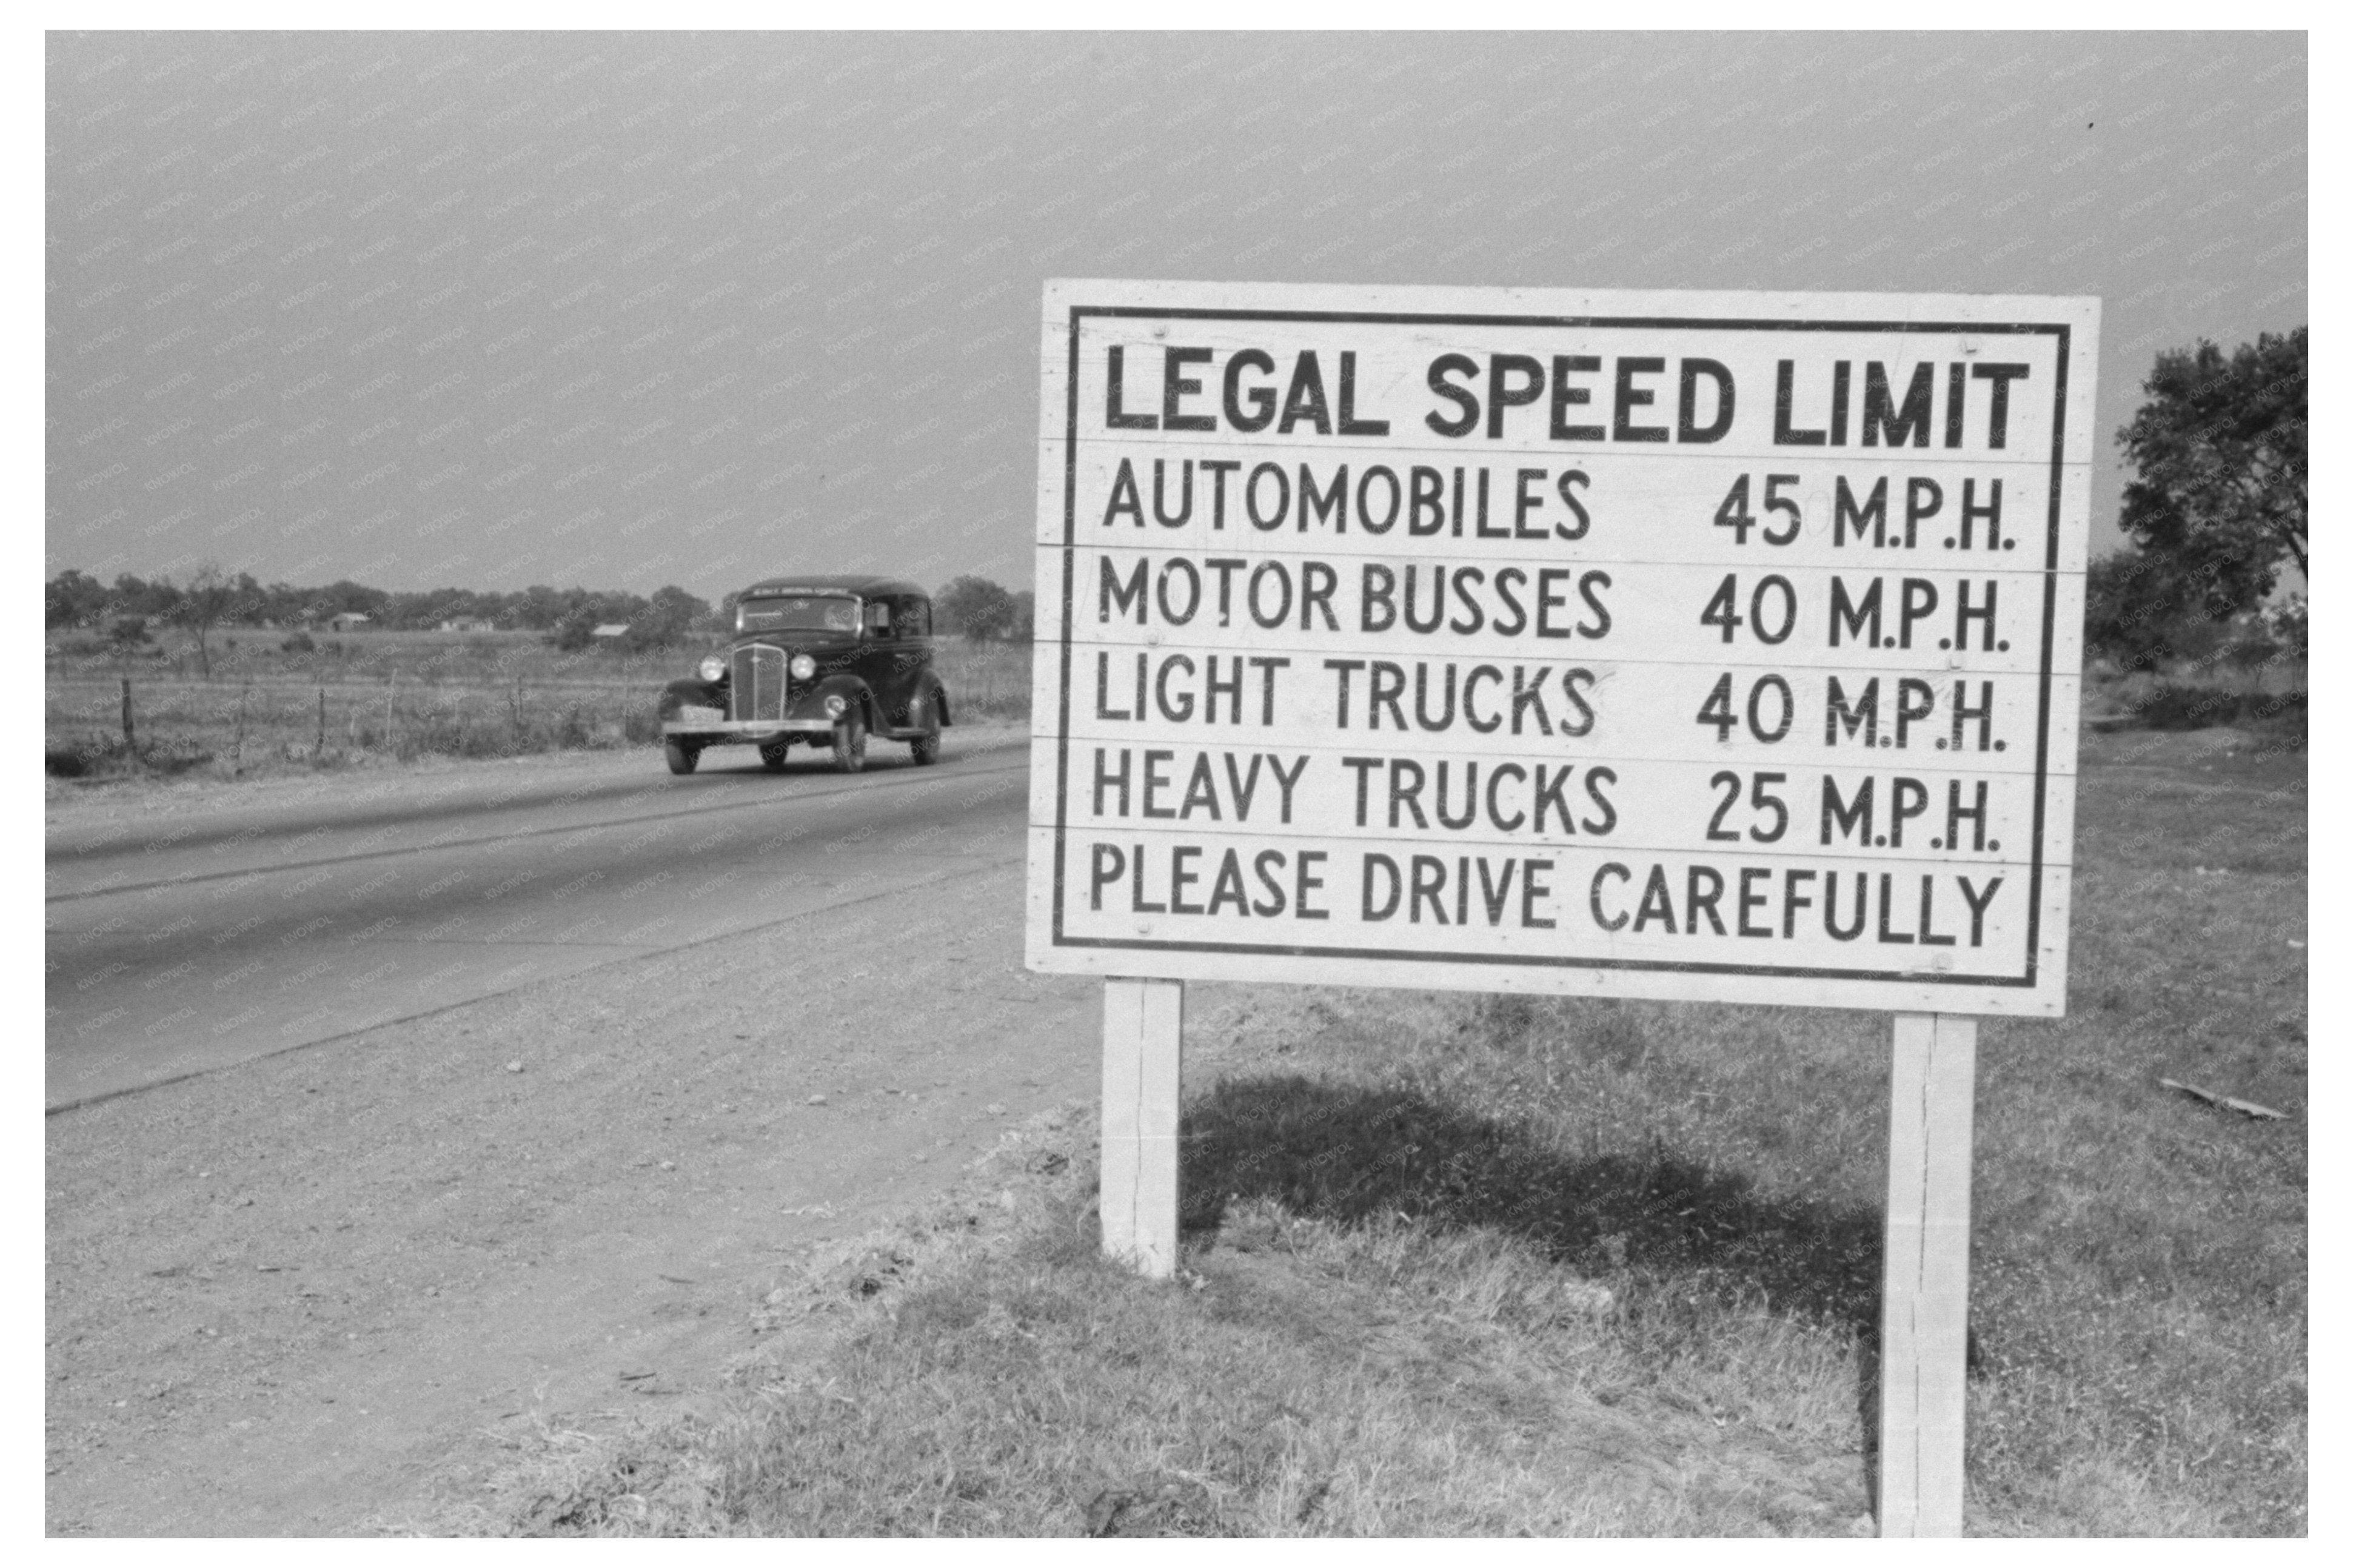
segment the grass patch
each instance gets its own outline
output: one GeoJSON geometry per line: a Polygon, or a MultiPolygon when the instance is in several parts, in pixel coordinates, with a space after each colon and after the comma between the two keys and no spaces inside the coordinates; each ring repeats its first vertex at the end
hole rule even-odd
{"type": "Polygon", "coordinates": [[[2248,732],[2259,744],[2301,749],[2308,736],[2308,694],[2306,668],[2301,662],[2281,662],[2281,668],[2185,663],[2168,673],[2098,671],[2090,679],[2086,716],[2095,725],[2171,731],[2232,728],[2248,732]]]}
{"type": "MultiPolygon", "coordinates": [[[[1092,1125],[1034,1131],[932,1216],[785,1280],[753,1311],[772,1333],[714,1417],[533,1446],[494,1505],[462,1527],[531,1534],[1851,1534],[1869,1510],[1889,1022],[1876,1014],[1418,993],[1197,987],[1188,1030],[1183,1283],[1152,1286],[1100,1261],[1086,1167],[1092,1125]]],[[[1978,1077],[1968,1527],[1981,1535],[2297,1535],[2307,1528],[2305,782],[2300,758],[2147,732],[2087,738],[2080,804],[2070,1017],[1984,1025],[1978,1077]],[[2158,1088],[2158,1076],[2182,1077],[2288,1112],[2285,1122],[2251,1122],[2158,1088]]]]}
{"type": "Polygon", "coordinates": [[[216,759],[198,743],[185,737],[162,744],[142,740],[135,748],[125,744],[120,736],[84,736],[65,746],[47,748],[44,771],[52,779],[100,780],[138,776],[168,778],[210,768],[216,759]]]}

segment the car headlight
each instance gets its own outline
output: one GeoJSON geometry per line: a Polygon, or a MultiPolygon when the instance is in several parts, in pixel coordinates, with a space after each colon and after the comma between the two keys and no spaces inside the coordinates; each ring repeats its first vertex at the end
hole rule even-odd
{"type": "Polygon", "coordinates": [[[806,681],[812,678],[816,673],[817,665],[813,656],[804,653],[796,656],[790,661],[789,673],[794,679],[806,681]]]}
{"type": "Polygon", "coordinates": [[[727,667],[724,659],[715,654],[704,658],[698,666],[698,673],[701,679],[707,683],[716,682],[725,674],[727,667]]]}

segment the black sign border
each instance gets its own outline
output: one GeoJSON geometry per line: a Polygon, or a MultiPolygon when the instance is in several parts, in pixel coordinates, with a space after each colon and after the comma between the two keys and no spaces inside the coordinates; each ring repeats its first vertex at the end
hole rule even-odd
{"type": "Polygon", "coordinates": [[[1064,450],[1060,658],[1051,927],[1053,947],[1412,962],[1873,981],[1878,983],[2034,988],[2040,970],[2050,722],[2072,326],[2052,323],[1780,320],[1699,317],[1626,317],[1073,305],[1070,307],[1064,450]],[[2021,976],[1812,968],[1523,954],[1460,954],[1411,949],[1073,937],[1064,933],[1071,691],[1076,544],[1075,475],[1078,441],[1081,329],[1087,317],[1416,326],[1728,330],[2050,336],[2055,340],[2056,360],[2047,523],[2025,974],[2021,976]]]}

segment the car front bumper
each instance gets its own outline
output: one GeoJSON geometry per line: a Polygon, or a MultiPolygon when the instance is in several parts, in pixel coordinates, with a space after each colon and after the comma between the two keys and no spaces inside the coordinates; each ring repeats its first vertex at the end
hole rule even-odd
{"type": "Polygon", "coordinates": [[[778,720],[681,720],[663,722],[661,728],[665,739],[692,739],[707,744],[758,743],[786,735],[831,736],[834,722],[827,718],[788,718],[778,720]]]}

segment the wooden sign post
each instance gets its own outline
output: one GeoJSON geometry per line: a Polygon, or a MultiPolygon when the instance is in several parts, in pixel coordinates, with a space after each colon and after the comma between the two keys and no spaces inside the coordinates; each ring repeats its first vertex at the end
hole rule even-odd
{"type": "Polygon", "coordinates": [[[1977,1022],[1973,1018],[1901,1013],[1894,1018],[1880,1365],[1879,1529],[1883,1537],[1958,1537],[1961,1530],[1970,1202],[1977,1022]]]}
{"type": "Polygon", "coordinates": [[[1114,977],[1104,983],[1100,1202],[1104,1254],[1126,1260],[1147,1278],[1171,1278],[1177,1259],[1178,1148],[1183,981],[1114,977]]]}
{"type": "Polygon", "coordinates": [[[1055,281],[1044,297],[1027,962],[1033,969],[1104,977],[1103,1245],[1153,1277],[1176,1270],[1182,984],[1187,979],[1424,988],[1868,1009],[1895,1014],[1881,1411],[1884,1532],[1957,1533],[1961,1511],[1974,1018],[2063,1013],[2098,302],[2031,297],[1630,292],[1055,281]]]}

